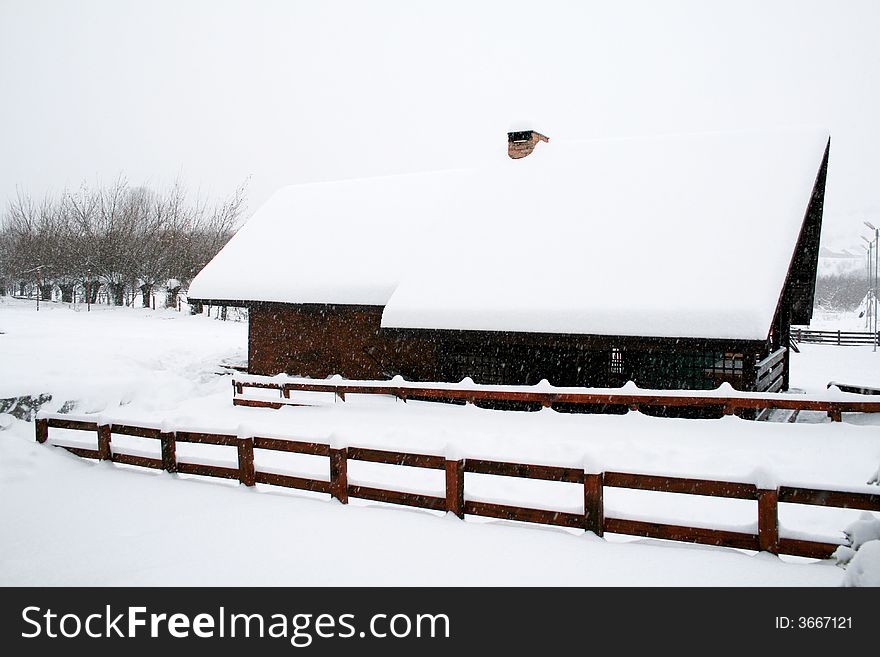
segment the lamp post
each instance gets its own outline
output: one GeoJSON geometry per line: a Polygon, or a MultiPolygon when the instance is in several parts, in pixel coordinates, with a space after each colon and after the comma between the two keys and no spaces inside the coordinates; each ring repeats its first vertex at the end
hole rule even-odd
{"type": "Polygon", "coordinates": [[[37,290],[36,288],[36,310],[39,311],[40,298],[41,294],[41,271],[44,267],[44,265],[40,265],[32,269],[21,273],[22,275],[31,273],[35,273],[37,290]]]}
{"type": "Polygon", "coordinates": [[[871,333],[871,322],[872,320],[870,303],[871,285],[871,251],[869,247],[864,244],[859,245],[865,250],[867,267],[866,270],[866,280],[867,290],[865,298],[866,302],[865,312],[867,328],[871,333]]]}
{"type": "Polygon", "coordinates": [[[877,326],[877,314],[878,268],[880,261],[878,251],[880,251],[880,230],[868,221],[863,221],[864,225],[874,232],[873,248],[874,262],[873,293],[874,309],[873,307],[874,337],[874,346],[873,351],[877,351],[878,342],[880,339],[880,333],[877,326]]]}
{"type": "Polygon", "coordinates": [[[872,331],[874,295],[873,284],[873,241],[863,236],[859,236],[865,241],[866,245],[863,245],[867,253],[867,278],[866,309],[868,329],[872,331]]]}

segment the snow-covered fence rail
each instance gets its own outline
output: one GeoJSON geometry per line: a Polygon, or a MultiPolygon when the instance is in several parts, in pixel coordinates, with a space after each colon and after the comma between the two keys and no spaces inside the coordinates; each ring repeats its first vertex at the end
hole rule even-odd
{"type": "MultiPolygon", "coordinates": [[[[274,381],[268,377],[233,377],[233,405],[279,409],[284,406],[309,405],[290,401],[291,392],[332,393],[343,402],[348,394],[389,395],[401,400],[438,400],[461,403],[488,402],[514,402],[540,404],[545,407],[561,405],[628,408],[635,411],[644,408],[685,408],[700,409],[731,415],[739,412],[772,409],[825,412],[834,421],[841,421],[843,412],[864,413],[880,413],[880,401],[866,401],[853,395],[848,398],[812,398],[769,392],[760,393],[740,392],[730,387],[704,392],[685,390],[655,391],[628,391],[626,387],[613,391],[599,391],[563,389],[549,391],[527,386],[500,386],[453,384],[423,384],[408,382],[317,381],[313,380],[274,381]],[[279,391],[278,400],[248,396],[244,391],[248,388],[279,391]]],[[[779,363],[767,362],[765,372],[773,372],[779,363]]]]}
{"type": "Polygon", "coordinates": [[[468,515],[552,525],[591,531],[600,536],[611,533],[827,559],[840,544],[807,539],[780,536],[778,513],[780,503],[865,510],[880,512],[880,494],[789,486],[765,487],[748,483],[617,472],[592,472],[579,468],[465,458],[339,445],[283,438],[164,430],[157,428],[80,420],[61,415],[41,415],[36,422],[36,441],[47,443],[50,427],[97,433],[97,449],[59,445],[76,456],[193,475],[236,479],[245,486],[264,484],[328,494],[345,505],[352,498],[448,512],[462,519],[468,515]],[[604,511],[604,488],[620,488],[757,501],[757,533],[753,533],[677,525],[607,516],[604,511]],[[466,477],[468,473],[569,483],[583,488],[583,513],[559,511],[466,499],[466,477]],[[443,497],[348,483],[348,464],[351,460],[444,471],[446,493],[443,497]],[[269,450],[325,457],[329,460],[329,479],[321,479],[261,471],[255,467],[255,450],[269,450]],[[236,447],[238,463],[235,468],[179,460],[176,454],[176,444],[183,442],[236,447]],[[161,459],[123,453],[112,447],[112,434],[135,436],[161,441],[161,459]]]}
{"type": "Polygon", "coordinates": [[[791,334],[796,342],[826,344],[845,346],[866,345],[872,345],[880,340],[880,332],[840,331],[826,331],[796,328],[792,328],[791,334]]]}

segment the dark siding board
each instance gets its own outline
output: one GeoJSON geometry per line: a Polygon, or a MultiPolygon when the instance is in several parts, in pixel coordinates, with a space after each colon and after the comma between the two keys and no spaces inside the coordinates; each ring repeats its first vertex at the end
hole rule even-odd
{"type": "MultiPolygon", "coordinates": [[[[513,384],[534,385],[545,379],[558,386],[616,387],[631,379],[644,388],[714,389],[724,380],[742,390],[755,382],[744,369],[742,353],[754,354],[766,348],[763,342],[612,336],[577,336],[532,333],[381,329],[381,307],[259,304],[250,307],[249,370],[252,374],[272,375],[282,373],[322,379],[335,374],[354,380],[387,379],[399,374],[408,380],[456,382],[470,376],[477,384],[513,384]]],[[[651,413],[671,413],[670,409],[653,409],[651,413]]]]}
{"type": "Polygon", "coordinates": [[[419,340],[407,341],[383,334],[380,327],[382,307],[352,306],[303,306],[278,304],[266,305],[262,304],[250,307],[249,332],[249,373],[273,375],[279,373],[322,378],[337,374],[350,379],[386,379],[398,374],[411,378],[434,371],[432,345],[419,340]]]}

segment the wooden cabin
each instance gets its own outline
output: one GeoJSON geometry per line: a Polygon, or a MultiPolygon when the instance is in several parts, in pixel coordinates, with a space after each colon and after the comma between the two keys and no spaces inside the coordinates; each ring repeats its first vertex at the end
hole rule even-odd
{"type": "Polygon", "coordinates": [[[534,384],[546,379],[556,386],[616,387],[630,381],[649,389],[711,389],[726,381],[740,390],[778,390],[788,388],[789,325],[808,323],[811,319],[830,138],[819,130],[786,129],[628,139],[563,142],[528,130],[508,134],[507,149],[471,168],[368,179],[297,185],[278,190],[192,282],[188,296],[202,303],[245,306],[250,310],[248,372],[371,380],[400,376],[415,381],[458,381],[469,376],[475,383],[534,384]]]}

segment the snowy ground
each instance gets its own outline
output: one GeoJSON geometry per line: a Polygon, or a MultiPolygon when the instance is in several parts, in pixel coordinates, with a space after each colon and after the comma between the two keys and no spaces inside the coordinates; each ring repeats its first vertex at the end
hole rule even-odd
{"type": "Polygon", "coordinates": [[[864,300],[863,305],[858,311],[834,311],[818,309],[814,311],[814,315],[811,321],[809,328],[815,330],[832,330],[868,332],[870,330],[868,322],[868,318],[864,315],[864,300]],[[861,317],[858,315],[862,313],[861,317]]]}
{"type": "MultiPolygon", "coordinates": [[[[324,496],[266,489],[244,490],[235,484],[94,463],[33,443],[33,425],[0,414],[0,584],[452,584],[835,585],[844,573],[835,565],[730,550],[610,536],[606,541],[579,532],[487,521],[448,519],[441,514],[357,503],[344,507],[324,496]]],[[[348,443],[546,463],[589,465],[615,470],[706,476],[742,481],[796,483],[877,492],[865,484],[880,464],[880,419],[845,414],[843,423],[781,424],[749,422],[735,418],[701,421],[650,418],[644,415],[602,416],[508,412],[350,396],[344,404],[318,397],[316,407],[273,410],[232,407],[230,377],[217,374],[219,361],[245,357],[246,325],[163,311],[98,307],[92,311],[45,303],[37,314],[32,304],[0,298],[0,398],[51,392],[53,398],[44,410],[66,408],[76,414],[98,413],[113,419],[236,431],[240,425],[267,433],[348,443]]],[[[757,522],[754,502],[608,489],[605,494],[607,515],[753,531],[757,522]]],[[[807,345],[793,359],[792,386],[819,392],[830,379],[880,384],[880,357],[869,348],[807,345]]],[[[576,511],[582,500],[578,485],[468,475],[468,497],[576,511]]],[[[859,514],[853,512],[781,505],[782,534],[839,540],[841,530],[859,514]]],[[[440,473],[352,462],[350,480],[421,492],[443,493],[440,473]]],[[[267,469],[327,478],[325,458],[260,454],[257,464],[267,469]]],[[[186,446],[178,454],[234,463],[231,448],[186,446]]],[[[94,445],[93,435],[52,430],[52,442],[94,445]]],[[[114,444],[149,453],[158,452],[148,440],[114,438],[114,444]]]]}

